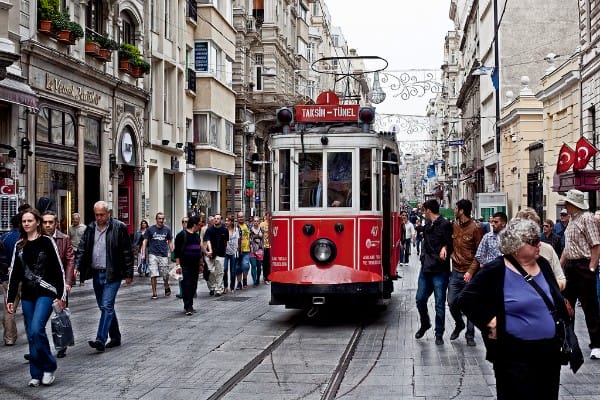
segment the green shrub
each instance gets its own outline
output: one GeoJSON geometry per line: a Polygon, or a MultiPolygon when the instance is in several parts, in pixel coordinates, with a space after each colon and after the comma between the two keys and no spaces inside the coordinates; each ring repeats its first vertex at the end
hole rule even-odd
{"type": "Polygon", "coordinates": [[[76,40],[81,38],[84,37],[84,31],[82,27],[77,23],[69,20],[68,29],[72,32],[73,36],[76,40]]]}

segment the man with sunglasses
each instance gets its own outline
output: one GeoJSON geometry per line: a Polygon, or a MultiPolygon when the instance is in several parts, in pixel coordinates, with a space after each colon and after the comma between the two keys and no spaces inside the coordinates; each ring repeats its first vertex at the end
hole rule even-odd
{"type": "Polygon", "coordinates": [[[598,298],[596,288],[596,271],[600,254],[600,228],[595,221],[592,213],[588,211],[589,207],[583,192],[573,189],[568,191],[564,200],[566,209],[570,216],[570,221],[565,230],[565,246],[560,261],[567,279],[567,285],[562,295],[573,305],[579,300],[583,309],[590,340],[591,359],[600,359],[600,320],[598,298]]]}

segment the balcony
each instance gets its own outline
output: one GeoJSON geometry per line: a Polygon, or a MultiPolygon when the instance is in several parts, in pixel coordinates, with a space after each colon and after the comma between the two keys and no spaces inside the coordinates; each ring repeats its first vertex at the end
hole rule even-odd
{"type": "Polygon", "coordinates": [[[186,16],[188,20],[189,21],[195,23],[193,24],[197,24],[197,1],[195,0],[187,0],[187,12],[186,16]]]}
{"type": "Polygon", "coordinates": [[[187,71],[187,85],[186,92],[191,92],[188,94],[195,94],[196,90],[196,72],[193,68],[188,68],[187,71]]]}

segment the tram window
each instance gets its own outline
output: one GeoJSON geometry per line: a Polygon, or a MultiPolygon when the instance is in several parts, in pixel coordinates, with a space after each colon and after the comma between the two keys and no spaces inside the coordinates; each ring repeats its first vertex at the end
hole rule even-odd
{"type": "Polygon", "coordinates": [[[298,203],[299,207],[322,207],[323,191],[323,157],[322,153],[305,153],[300,156],[300,163],[298,171],[298,203]]]}
{"type": "Polygon", "coordinates": [[[284,211],[290,211],[290,150],[281,150],[279,153],[279,210],[284,211]]]}
{"type": "Polygon", "coordinates": [[[359,185],[360,193],[360,210],[372,210],[372,161],[372,149],[360,149],[360,187],[359,185]]]}
{"type": "Polygon", "coordinates": [[[327,184],[328,206],[335,207],[352,207],[352,152],[329,152],[327,155],[328,180],[327,184]]]}

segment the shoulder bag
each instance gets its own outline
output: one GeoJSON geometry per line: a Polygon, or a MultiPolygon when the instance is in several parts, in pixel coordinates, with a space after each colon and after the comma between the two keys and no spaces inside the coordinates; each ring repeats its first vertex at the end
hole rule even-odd
{"type": "Polygon", "coordinates": [[[561,364],[566,366],[568,363],[575,374],[584,362],[583,355],[579,345],[577,337],[574,331],[573,321],[569,320],[566,321],[559,316],[555,306],[540,287],[534,280],[512,256],[505,256],[515,267],[527,282],[536,290],[543,300],[551,314],[556,322],[557,335],[560,341],[560,352],[561,364]]]}

